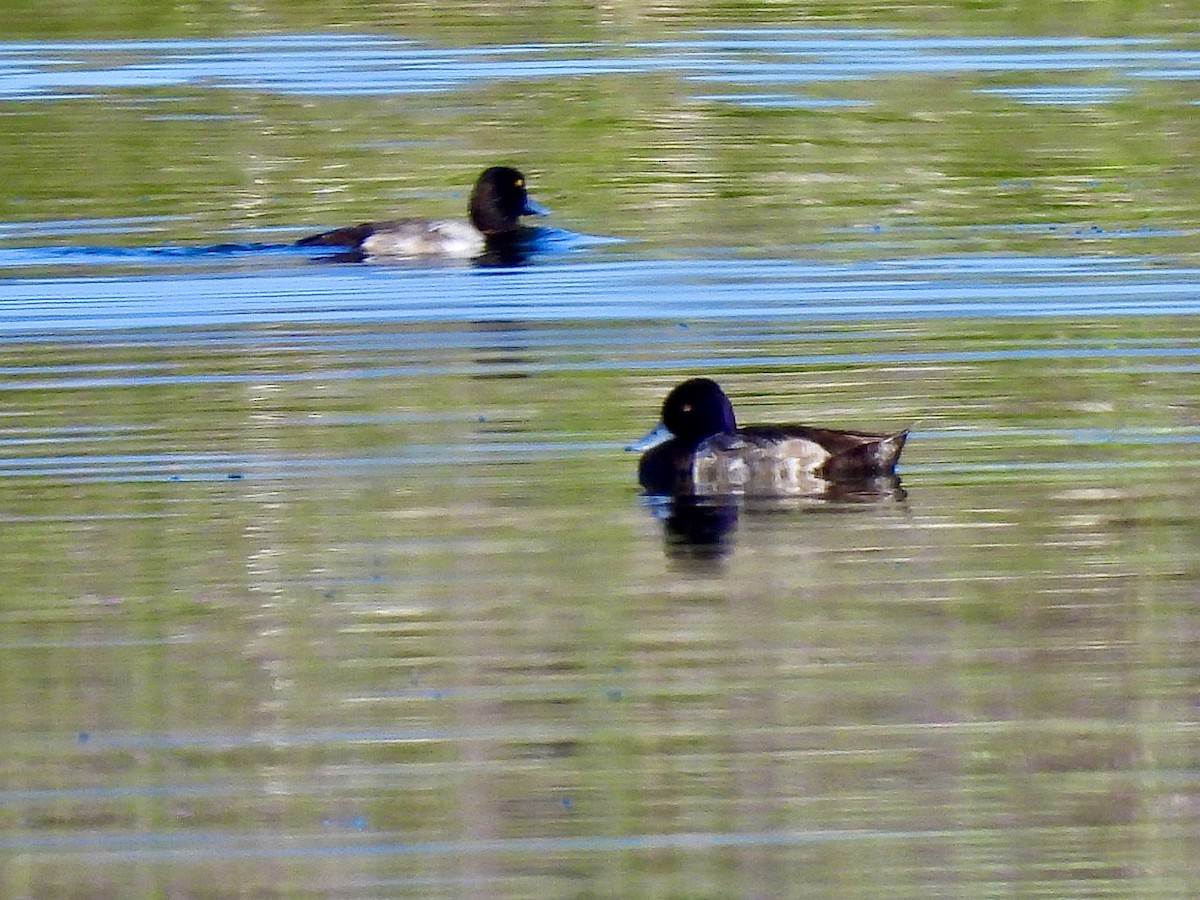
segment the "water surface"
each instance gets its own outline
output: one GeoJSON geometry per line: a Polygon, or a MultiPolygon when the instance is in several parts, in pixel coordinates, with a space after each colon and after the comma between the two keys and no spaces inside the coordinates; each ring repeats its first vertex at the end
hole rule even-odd
{"type": "Polygon", "coordinates": [[[1166,16],[1103,17],[1119,4],[1090,4],[1091,36],[1064,35],[1057,20],[915,6],[839,20],[787,22],[773,6],[747,5],[743,18],[653,6],[626,20],[596,22],[567,3],[554,22],[520,11],[499,25],[469,3],[406,7],[410,28],[360,9],[339,31],[267,5],[257,25],[147,18],[136,30],[106,5],[86,23],[13,5],[9,43],[1,44],[0,253],[0,846],[4,897],[889,896],[1186,897],[1198,891],[1198,487],[1200,275],[1195,254],[1198,42],[1166,16]],[[639,497],[627,441],[649,428],[669,387],[695,373],[719,378],[745,421],[912,429],[897,491],[884,496],[746,504],[690,518],[639,497]],[[286,245],[309,230],[403,212],[454,215],[479,168],[518,163],[554,214],[545,243],[519,267],[335,264],[286,245]]]}

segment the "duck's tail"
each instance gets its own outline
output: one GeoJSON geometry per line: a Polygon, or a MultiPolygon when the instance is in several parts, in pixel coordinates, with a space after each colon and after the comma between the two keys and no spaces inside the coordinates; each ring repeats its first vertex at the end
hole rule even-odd
{"type": "Polygon", "coordinates": [[[849,480],[883,476],[892,476],[909,433],[907,429],[888,434],[857,432],[839,432],[843,445],[834,450],[832,455],[825,464],[823,476],[837,480],[849,480]]]}
{"type": "Polygon", "coordinates": [[[909,430],[905,429],[882,438],[871,448],[876,466],[881,473],[891,474],[894,470],[909,434],[909,430]]]}

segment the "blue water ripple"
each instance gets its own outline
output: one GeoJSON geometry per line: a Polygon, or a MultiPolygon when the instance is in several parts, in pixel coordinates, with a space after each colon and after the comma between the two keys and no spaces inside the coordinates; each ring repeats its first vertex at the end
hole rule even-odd
{"type": "Polygon", "coordinates": [[[903,75],[992,74],[1035,71],[1108,72],[1145,78],[1186,79],[1200,78],[1200,53],[1175,47],[1162,38],[961,38],[892,34],[867,28],[805,31],[699,32],[696,39],[602,44],[534,44],[440,49],[410,40],[358,35],[295,35],[247,39],[41,43],[0,43],[0,101],[61,97],[190,85],[283,94],[361,96],[452,91],[490,81],[603,76],[668,72],[687,78],[736,83],[866,80],[903,75]]]}
{"type": "Polygon", "coordinates": [[[704,320],[887,321],[958,317],[1105,317],[1139,315],[1195,315],[1200,313],[1200,269],[1117,259],[989,259],[972,271],[920,260],[831,264],[760,260],[669,260],[551,264],[512,269],[409,269],[400,267],[322,266],[288,270],[170,277],[32,278],[0,281],[0,335],[286,323],[606,320],[695,322],[704,320]]]}

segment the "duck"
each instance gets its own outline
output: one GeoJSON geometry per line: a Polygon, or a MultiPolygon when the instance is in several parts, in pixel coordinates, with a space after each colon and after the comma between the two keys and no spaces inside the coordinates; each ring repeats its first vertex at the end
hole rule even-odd
{"type": "Polygon", "coordinates": [[[702,377],[686,380],[670,391],[663,403],[660,424],[639,441],[630,444],[626,449],[643,452],[638,468],[638,480],[647,493],[672,496],[743,495],[760,497],[813,496],[827,492],[831,484],[857,483],[879,478],[895,478],[895,468],[909,431],[885,433],[849,431],[803,425],[764,425],[738,426],[731,401],[716,381],[702,377]]]}
{"type": "Polygon", "coordinates": [[[499,252],[519,241],[523,229],[520,220],[523,216],[546,215],[549,211],[528,197],[526,177],[518,170],[508,166],[494,166],[484,170],[477,179],[471,192],[468,207],[469,222],[453,220],[405,219],[363,223],[307,236],[295,242],[298,247],[334,247],[365,257],[386,257],[403,258],[436,256],[467,259],[480,257],[490,252],[499,252]]]}

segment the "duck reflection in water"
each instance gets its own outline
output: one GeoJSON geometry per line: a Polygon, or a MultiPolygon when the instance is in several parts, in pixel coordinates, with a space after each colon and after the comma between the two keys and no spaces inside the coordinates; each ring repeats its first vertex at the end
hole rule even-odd
{"type": "Polygon", "coordinates": [[[903,499],[904,494],[894,470],[908,434],[905,430],[889,433],[854,432],[801,425],[762,425],[738,427],[731,402],[715,380],[695,377],[675,387],[664,400],[660,425],[626,449],[642,452],[638,476],[667,532],[668,549],[691,555],[718,556],[729,550],[729,538],[736,527],[740,509],[775,509],[782,503],[825,504],[860,504],[903,499]]]}

